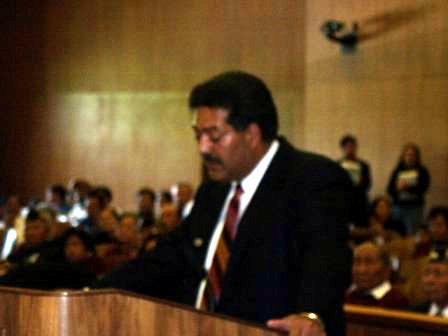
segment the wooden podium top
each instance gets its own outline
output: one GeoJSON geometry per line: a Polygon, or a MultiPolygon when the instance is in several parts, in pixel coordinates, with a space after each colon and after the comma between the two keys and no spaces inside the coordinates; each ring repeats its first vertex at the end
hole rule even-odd
{"type": "Polygon", "coordinates": [[[190,307],[113,289],[84,291],[45,291],[0,287],[0,336],[7,336],[88,336],[92,335],[123,336],[196,335],[224,336],[231,335],[264,336],[281,335],[263,326],[231,318],[197,310],[190,307]]]}

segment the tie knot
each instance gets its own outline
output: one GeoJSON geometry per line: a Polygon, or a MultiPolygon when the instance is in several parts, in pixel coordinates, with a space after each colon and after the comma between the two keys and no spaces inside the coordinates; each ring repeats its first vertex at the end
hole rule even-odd
{"type": "Polygon", "coordinates": [[[238,183],[235,190],[235,196],[237,197],[242,196],[240,195],[244,193],[244,191],[240,183],[238,183]]]}

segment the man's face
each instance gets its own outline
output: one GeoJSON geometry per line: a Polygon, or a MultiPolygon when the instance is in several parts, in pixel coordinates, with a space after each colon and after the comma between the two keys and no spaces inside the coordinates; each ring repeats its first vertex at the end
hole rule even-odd
{"type": "Polygon", "coordinates": [[[149,195],[145,194],[141,195],[139,195],[137,200],[138,202],[138,208],[140,212],[145,212],[143,213],[152,212],[154,207],[154,202],[153,198],[149,195]]]}
{"type": "Polygon", "coordinates": [[[70,262],[79,262],[84,260],[88,258],[90,254],[90,253],[79,237],[75,235],[71,235],[67,240],[64,248],[66,259],[70,262]]]}
{"type": "Polygon", "coordinates": [[[353,267],[352,269],[353,281],[360,290],[369,290],[374,288],[379,285],[384,281],[388,279],[389,273],[387,268],[380,257],[379,249],[373,245],[364,245],[356,249],[355,252],[353,267]]]}
{"type": "Polygon", "coordinates": [[[253,157],[250,141],[250,133],[247,129],[243,131],[237,131],[229,124],[225,121],[228,115],[228,110],[223,108],[199,107],[196,111],[195,120],[193,124],[193,128],[197,139],[199,151],[201,155],[208,174],[210,178],[217,181],[226,182],[243,179],[247,175],[248,175],[254,166],[253,157]]]}
{"type": "Polygon", "coordinates": [[[429,300],[443,306],[448,304],[448,263],[441,263],[429,263],[425,268],[423,272],[422,281],[423,286],[424,290],[427,295],[429,300]]]}
{"type": "Polygon", "coordinates": [[[343,149],[344,156],[348,158],[356,158],[357,146],[356,144],[352,142],[349,142],[345,144],[342,149],[343,149]]]}
{"type": "Polygon", "coordinates": [[[46,238],[47,232],[45,225],[40,219],[36,219],[38,220],[28,221],[26,222],[25,231],[25,241],[30,245],[37,245],[44,242],[46,238]]]}
{"type": "Polygon", "coordinates": [[[436,241],[441,241],[448,240],[448,224],[445,220],[445,218],[441,215],[437,215],[430,223],[430,230],[432,238],[436,241]]]}

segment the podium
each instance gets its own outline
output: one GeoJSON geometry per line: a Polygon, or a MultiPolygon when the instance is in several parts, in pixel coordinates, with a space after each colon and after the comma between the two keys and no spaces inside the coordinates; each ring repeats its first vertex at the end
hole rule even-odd
{"type": "Polygon", "coordinates": [[[150,298],[118,290],[64,291],[45,291],[0,287],[0,336],[96,336],[100,335],[109,336],[190,336],[228,336],[232,335],[251,336],[277,336],[281,334],[268,329],[261,325],[253,324],[230,318],[196,310],[190,307],[150,298]]]}

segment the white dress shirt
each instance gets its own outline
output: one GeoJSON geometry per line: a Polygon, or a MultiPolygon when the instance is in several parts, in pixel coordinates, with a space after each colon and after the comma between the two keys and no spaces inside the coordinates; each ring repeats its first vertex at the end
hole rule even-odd
{"type": "MultiPolygon", "coordinates": [[[[240,182],[243,192],[240,198],[237,225],[244,214],[263,177],[278,150],[279,146],[278,140],[274,140],[263,157],[249,174],[240,182]]],[[[208,274],[208,272],[212,264],[214,256],[225,222],[225,220],[229,204],[235,193],[238,182],[234,181],[232,184],[223,206],[217,223],[211,239],[208,248],[204,264],[204,268],[208,274]]],[[[203,297],[207,281],[207,279],[203,279],[200,284],[196,301],[195,307],[199,308],[203,297]]]]}

